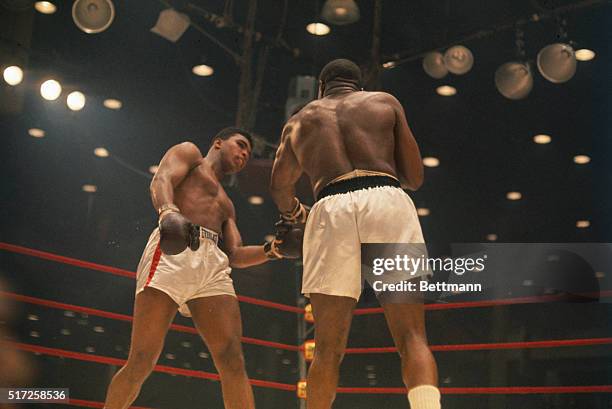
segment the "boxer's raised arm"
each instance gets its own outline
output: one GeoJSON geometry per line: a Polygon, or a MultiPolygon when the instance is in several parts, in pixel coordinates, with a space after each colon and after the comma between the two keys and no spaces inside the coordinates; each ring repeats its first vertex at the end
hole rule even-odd
{"type": "Polygon", "coordinates": [[[403,107],[395,97],[389,95],[388,99],[391,106],[394,108],[396,119],[394,130],[395,144],[395,149],[394,156],[397,170],[400,181],[404,187],[414,191],[419,189],[423,182],[424,174],[422,160],[418,146],[413,134],[408,124],[403,107]]]}
{"type": "Polygon", "coordinates": [[[173,204],[174,197],[174,188],[179,185],[191,169],[197,166],[202,158],[202,154],[195,144],[189,142],[185,142],[174,146],[168,150],[160,162],[159,167],[150,185],[150,190],[152,202],[155,209],[159,211],[162,206],[173,204]]]}
{"type": "Polygon", "coordinates": [[[291,145],[290,135],[300,126],[298,120],[290,120],[285,126],[282,133],[280,144],[277,150],[275,159],[272,170],[270,186],[270,192],[273,199],[281,213],[285,213],[291,211],[295,205],[294,196],[295,198],[295,185],[302,173],[302,171],[291,145]]]}

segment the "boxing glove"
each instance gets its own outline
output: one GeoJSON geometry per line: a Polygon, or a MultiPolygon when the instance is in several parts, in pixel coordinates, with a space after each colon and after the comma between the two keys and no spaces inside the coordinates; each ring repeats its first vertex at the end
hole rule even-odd
{"type": "Polygon", "coordinates": [[[160,236],[160,247],[163,253],[167,255],[175,255],[181,253],[188,247],[193,251],[198,250],[200,243],[200,227],[192,223],[180,213],[176,212],[171,212],[163,217],[159,222],[160,236]]]}

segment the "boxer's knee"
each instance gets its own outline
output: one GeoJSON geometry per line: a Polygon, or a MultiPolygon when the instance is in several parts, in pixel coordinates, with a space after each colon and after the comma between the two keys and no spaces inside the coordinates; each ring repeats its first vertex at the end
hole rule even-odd
{"type": "Polygon", "coordinates": [[[237,374],[244,373],[245,367],[245,363],[241,345],[241,341],[239,337],[233,337],[212,351],[216,367],[220,374],[237,374]]]}
{"type": "Polygon", "coordinates": [[[153,370],[157,362],[158,354],[151,351],[132,351],[124,368],[126,376],[130,378],[131,381],[137,382],[145,380],[153,370]]]}

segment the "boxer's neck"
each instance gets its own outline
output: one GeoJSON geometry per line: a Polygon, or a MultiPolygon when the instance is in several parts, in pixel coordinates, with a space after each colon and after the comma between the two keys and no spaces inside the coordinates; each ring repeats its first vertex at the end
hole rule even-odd
{"type": "Polygon", "coordinates": [[[218,181],[220,181],[224,178],[225,174],[223,171],[221,156],[220,150],[216,150],[212,149],[214,150],[209,151],[204,159],[209,163],[218,181]]]}
{"type": "Polygon", "coordinates": [[[325,87],[323,94],[324,97],[345,94],[359,91],[359,89],[354,83],[342,81],[330,81],[325,87]]]}

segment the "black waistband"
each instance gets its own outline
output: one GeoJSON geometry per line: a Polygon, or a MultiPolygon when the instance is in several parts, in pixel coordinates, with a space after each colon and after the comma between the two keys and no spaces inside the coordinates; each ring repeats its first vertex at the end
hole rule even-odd
{"type": "Polygon", "coordinates": [[[336,194],[340,194],[363,189],[369,188],[386,186],[401,187],[400,182],[394,178],[387,176],[362,176],[336,182],[326,186],[317,194],[317,201],[318,201],[325,197],[336,194]]]}

